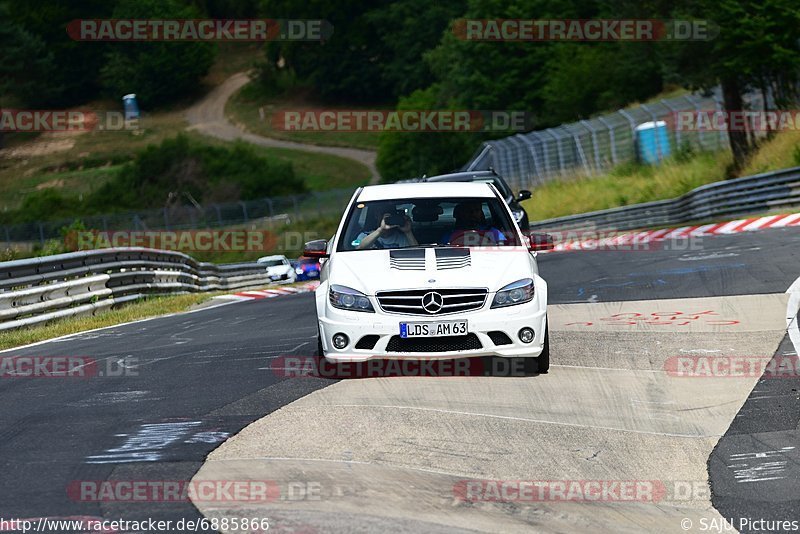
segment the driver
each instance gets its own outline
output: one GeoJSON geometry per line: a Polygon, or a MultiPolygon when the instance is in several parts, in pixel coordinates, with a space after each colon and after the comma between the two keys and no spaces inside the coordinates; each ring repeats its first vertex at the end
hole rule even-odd
{"type": "Polygon", "coordinates": [[[456,205],[453,211],[453,215],[455,219],[455,230],[445,237],[445,243],[469,245],[495,244],[506,240],[505,235],[498,229],[487,224],[481,201],[465,201],[456,205]]]}
{"type": "Polygon", "coordinates": [[[404,215],[404,223],[402,226],[394,225],[390,225],[387,221],[391,214],[387,210],[381,217],[376,229],[371,232],[363,232],[355,239],[359,242],[356,249],[379,248],[383,249],[402,248],[419,245],[411,229],[411,221],[409,217],[404,215]]]}

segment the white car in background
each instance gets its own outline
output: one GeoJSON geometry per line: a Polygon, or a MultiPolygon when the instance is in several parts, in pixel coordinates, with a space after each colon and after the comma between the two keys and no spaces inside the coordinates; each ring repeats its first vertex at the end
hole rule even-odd
{"type": "Polygon", "coordinates": [[[332,241],[319,240],[306,243],[304,255],[326,259],[315,298],[319,331],[319,356],[332,361],[362,361],[377,358],[435,359],[480,356],[524,357],[527,370],[543,373],[549,370],[549,348],[547,322],[547,283],[539,276],[535,251],[551,248],[552,241],[532,244],[520,231],[506,202],[490,183],[433,183],[429,182],[368,186],[356,190],[332,241]]]}
{"type": "Polygon", "coordinates": [[[294,268],[286,257],[282,255],[274,255],[258,258],[257,263],[265,265],[267,274],[273,282],[283,281],[288,283],[292,283],[296,281],[297,275],[294,268]]]}

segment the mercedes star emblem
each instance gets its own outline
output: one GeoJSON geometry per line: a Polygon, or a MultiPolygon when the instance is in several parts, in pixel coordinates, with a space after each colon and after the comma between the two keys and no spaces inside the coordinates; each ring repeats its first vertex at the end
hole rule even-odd
{"type": "Polygon", "coordinates": [[[433,291],[425,294],[422,298],[422,306],[424,310],[430,314],[435,314],[442,310],[444,302],[442,296],[438,293],[433,291]]]}

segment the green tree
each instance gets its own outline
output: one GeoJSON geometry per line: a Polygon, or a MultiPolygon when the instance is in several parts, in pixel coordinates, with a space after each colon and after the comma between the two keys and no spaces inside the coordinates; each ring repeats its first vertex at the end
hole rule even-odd
{"type": "Polygon", "coordinates": [[[539,119],[540,126],[552,125],[584,119],[599,111],[621,108],[632,102],[645,100],[663,91],[660,57],[654,43],[629,43],[588,43],[572,44],[564,43],[556,47],[546,67],[548,78],[542,90],[543,107],[539,119]]]}
{"type": "MultiPolygon", "coordinates": [[[[107,62],[101,71],[101,77],[105,90],[110,96],[118,98],[127,93],[136,93],[140,103],[146,106],[157,106],[174,101],[196,91],[200,80],[208,72],[216,52],[215,44],[204,42],[134,42],[116,44],[107,55],[107,62]]],[[[191,19],[200,17],[200,12],[193,7],[184,5],[176,0],[121,0],[113,11],[113,19],[147,18],[191,19]]]]}
{"type": "Polygon", "coordinates": [[[262,67],[262,76],[267,87],[272,89],[271,82],[285,70],[291,71],[289,78],[296,79],[298,84],[309,89],[318,97],[324,100],[355,103],[394,103],[397,97],[429,85],[431,76],[428,65],[422,61],[423,53],[436,45],[452,17],[462,14],[465,0],[448,0],[432,3],[427,0],[412,0],[363,2],[356,0],[313,0],[301,3],[290,0],[265,0],[262,5],[262,15],[271,18],[324,19],[333,25],[333,34],[323,42],[305,42],[277,41],[269,43],[266,48],[267,63],[262,67]]]}
{"type": "MultiPolygon", "coordinates": [[[[434,132],[428,133],[406,132],[383,132],[380,137],[378,154],[376,163],[384,181],[388,182],[420,176],[424,174],[433,175],[452,171],[460,167],[473,151],[480,138],[476,133],[456,132],[434,132]]],[[[423,90],[417,90],[407,97],[401,98],[396,109],[414,111],[440,109],[448,109],[444,102],[438,99],[442,89],[435,85],[423,90]]]]}
{"type": "Polygon", "coordinates": [[[47,73],[54,68],[54,56],[49,51],[41,38],[27,31],[7,17],[7,7],[0,3],[0,95],[10,95],[23,104],[33,106],[47,101],[56,92],[53,87],[42,86],[41,82],[46,78],[47,73]]]}
{"type": "Polygon", "coordinates": [[[423,60],[423,55],[439,43],[443,32],[448,31],[452,20],[462,15],[466,9],[466,0],[441,0],[433,3],[428,0],[404,0],[392,3],[385,7],[371,10],[365,14],[365,19],[377,28],[386,49],[385,56],[380,65],[382,79],[392,91],[389,95],[394,99],[430,85],[432,80],[432,74],[429,64],[423,60]]]}
{"type": "MultiPolygon", "coordinates": [[[[675,44],[666,59],[671,78],[689,87],[709,90],[717,85],[721,87],[724,108],[729,111],[739,111],[745,108],[744,94],[750,90],[772,91],[776,98],[777,107],[785,108],[797,102],[798,75],[800,68],[800,7],[795,0],[683,0],[674,7],[675,18],[695,17],[712,21],[720,28],[716,38],[704,41],[675,44]]],[[[746,132],[729,129],[728,135],[737,170],[742,167],[753,148],[748,140],[746,132]]]]}
{"type": "Polygon", "coordinates": [[[97,74],[105,62],[104,53],[112,43],[73,41],[65,29],[70,21],[88,17],[105,18],[111,15],[117,0],[78,0],[67,2],[60,0],[8,1],[7,11],[1,18],[6,23],[11,23],[24,30],[28,36],[10,46],[23,44],[32,46],[29,50],[13,51],[17,56],[2,55],[11,62],[29,61],[30,70],[24,76],[23,85],[12,92],[19,94],[25,105],[43,107],[63,107],[85,102],[97,96],[100,88],[97,74]]]}
{"type": "MultiPolygon", "coordinates": [[[[321,99],[338,102],[369,103],[385,100],[392,92],[381,76],[381,65],[385,57],[385,49],[378,29],[365,19],[366,5],[358,0],[311,0],[300,3],[293,0],[265,0],[262,5],[262,16],[275,19],[325,19],[333,25],[333,35],[323,42],[313,41],[273,41],[267,44],[266,53],[269,68],[278,68],[293,72],[299,84],[310,89],[321,99]]],[[[389,4],[388,0],[379,0],[375,5],[382,6],[389,4]]],[[[265,80],[269,81],[268,76],[273,73],[265,73],[265,80]]]]}

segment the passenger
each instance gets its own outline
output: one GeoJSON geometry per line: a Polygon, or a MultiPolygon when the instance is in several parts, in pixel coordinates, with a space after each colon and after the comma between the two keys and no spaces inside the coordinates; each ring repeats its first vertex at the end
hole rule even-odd
{"type": "Polygon", "coordinates": [[[361,232],[355,240],[358,242],[357,249],[365,249],[369,248],[388,249],[409,247],[418,245],[418,242],[413,233],[411,227],[411,221],[408,216],[404,216],[405,223],[401,226],[388,224],[387,219],[392,215],[388,212],[384,212],[376,229],[370,232],[361,232]]]}

